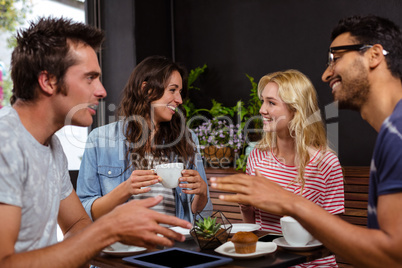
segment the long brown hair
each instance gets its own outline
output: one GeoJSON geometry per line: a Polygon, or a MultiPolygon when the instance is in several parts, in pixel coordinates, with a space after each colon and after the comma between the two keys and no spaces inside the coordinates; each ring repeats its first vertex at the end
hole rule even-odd
{"type": "Polygon", "coordinates": [[[151,117],[152,108],[151,103],[162,98],[168,83],[170,77],[174,71],[180,72],[183,82],[183,87],[181,94],[183,99],[187,91],[187,73],[185,68],[169,59],[161,56],[151,56],[139,63],[133,71],[123,91],[123,97],[118,110],[119,115],[124,117],[125,124],[124,134],[128,142],[128,148],[126,156],[128,160],[131,164],[138,168],[138,163],[129,158],[134,154],[143,159],[146,153],[150,151],[154,158],[167,157],[171,159],[178,156],[184,163],[194,164],[195,146],[188,128],[186,126],[186,119],[181,106],[179,106],[171,121],[160,123],[154,136],[151,141],[150,132],[153,127],[151,117]]]}

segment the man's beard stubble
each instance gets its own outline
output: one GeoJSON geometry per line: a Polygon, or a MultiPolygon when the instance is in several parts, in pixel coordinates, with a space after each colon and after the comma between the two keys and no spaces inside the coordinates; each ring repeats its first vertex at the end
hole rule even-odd
{"type": "Polygon", "coordinates": [[[336,99],[339,101],[339,109],[348,109],[358,111],[360,111],[362,107],[366,102],[370,93],[370,86],[367,73],[363,65],[361,60],[357,59],[352,66],[353,71],[348,73],[342,77],[342,90],[336,99]]]}

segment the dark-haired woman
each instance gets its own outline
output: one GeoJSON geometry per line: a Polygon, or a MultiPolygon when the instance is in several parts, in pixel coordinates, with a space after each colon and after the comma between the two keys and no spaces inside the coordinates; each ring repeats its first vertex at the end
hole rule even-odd
{"type": "Polygon", "coordinates": [[[120,104],[119,111],[120,120],[116,122],[97,128],[90,133],[82,161],[77,182],[77,193],[88,214],[95,220],[119,205],[130,199],[142,199],[153,196],[160,195],[164,197],[161,203],[151,209],[191,221],[194,213],[204,210],[212,210],[206,177],[201,157],[197,149],[198,139],[186,126],[183,114],[179,108],[182,103],[182,96],[186,91],[185,84],[186,72],[183,67],[166,58],[158,56],[153,56],[145,59],[134,69],[123,92],[123,98],[120,104]],[[173,189],[164,188],[161,183],[161,179],[153,171],[156,165],[171,162],[184,162],[185,169],[182,173],[179,186],[173,189]]]}

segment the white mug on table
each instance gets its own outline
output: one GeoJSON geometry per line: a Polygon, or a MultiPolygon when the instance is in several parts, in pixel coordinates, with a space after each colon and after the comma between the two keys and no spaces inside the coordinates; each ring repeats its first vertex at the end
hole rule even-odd
{"type": "Polygon", "coordinates": [[[169,163],[165,164],[161,164],[156,166],[154,170],[158,176],[162,178],[162,185],[167,188],[175,188],[177,187],[179,183],[179,179],[182,175],[181,173],[184,167],[183,163],[169,163]]]}
{"type": "Polygon", "coordinates": [[[300,223],[298,222],[293,218],[289,216],[285,216],[280,219],[280,222],[282,230],[283,235],[287,243],[292,246],[305,246],[306,244],[314,239],[312,235],[306,230],[302,227],[300,223]]]}

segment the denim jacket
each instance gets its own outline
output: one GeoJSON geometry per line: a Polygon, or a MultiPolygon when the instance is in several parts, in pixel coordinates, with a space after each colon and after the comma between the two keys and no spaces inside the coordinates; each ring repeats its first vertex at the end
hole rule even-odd
{"type": "MultiPolygon", "coordinates": [[[[123,133],[124,121],[119,121],[95,129],[90,133],[87,140],[86,147],[81,164],[77,181],[77,193],[87,213],[92,219],[91,208],[94,201],[98,198],[108,193],[129,178],[134,168],[127,169],[126,152],[126,138],[123,133]]],[[[175,187],[176,217],[192,222],[193,216],[191,209],[191,203],[194,197],[194,194],[185,194],[180,187],[175,187]]],[[[192,169],[197,170],[201,177],[207,184],[208,201],[203,210],[212,210],[212,204],[209,195],[209,190],[202,159],[197,148],[195,165],[187,166],[187,169],[192,169]]],[[[195,134],[191,131],[192,138],[198,148],[198,139],[195,134]]]]}

